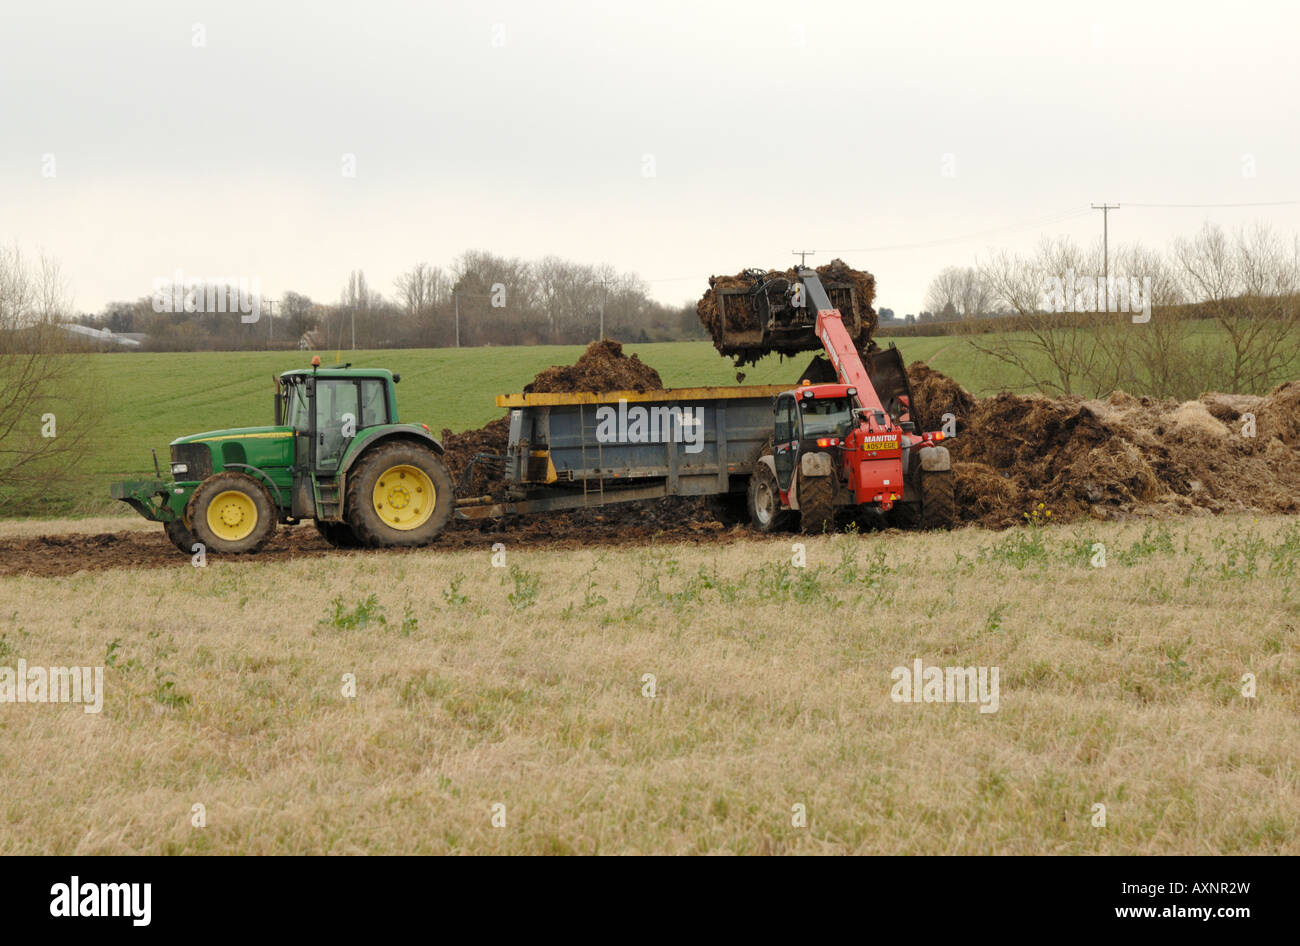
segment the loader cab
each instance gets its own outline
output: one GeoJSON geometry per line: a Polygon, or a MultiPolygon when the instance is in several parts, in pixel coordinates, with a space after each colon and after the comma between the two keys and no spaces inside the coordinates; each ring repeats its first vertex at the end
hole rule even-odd
{"type": "Polygon", "coordinates": [[[857,424],[854,412],[854,389],[838,384],[804,385],[792,391],[779,394],[774,403],[773,455],[778,484],[783,491],[789,489],[802,454],[813,452],[824,452],[842,446],[857,424]]]}

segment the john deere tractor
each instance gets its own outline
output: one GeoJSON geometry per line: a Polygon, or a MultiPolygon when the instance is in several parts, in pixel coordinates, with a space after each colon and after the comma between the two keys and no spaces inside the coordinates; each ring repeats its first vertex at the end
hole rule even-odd
{"type": "Polygon", "coordinates": [[[434,541],[447,524],[455,504],[450,477],[441,458],[444,450],[426,425],[399,423],[395,387],[401,377],[385,370],[321,367],[316,357],[311,368],[285,372],[276,379],[274,426],[211,431],[178,438],[170,444],[170,480],[164,479],[154,462],[158,479],[113,483],[111,496],[129,504],[147,519],[162,522],[170,541],[187,554],[200,542],[210,552],[233,554],[256,552],[272,537],[279,523],[294,524],[310,518],[326,540],[338,547],[420,546],[434,541]]]}

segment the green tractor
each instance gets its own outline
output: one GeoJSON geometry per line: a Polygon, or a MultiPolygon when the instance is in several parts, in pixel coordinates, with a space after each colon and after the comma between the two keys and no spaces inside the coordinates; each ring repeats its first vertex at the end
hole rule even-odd
{"type": "Polygon", "coordinates": [[[395,387],[401,377],[385,370],[320,367],[316,357],[312,368],[285,372],[276,379],[274,426],[212,431],[179,438],[170,443],[170,480],[163,479],[155,461],[156,479],[114,483],[110,495],[127,503],[147,519],[162,522],[170,541],[188,555],[199,542],[209,551],[230,554],[257,552],[273,535],[279,523],[292,524],[311,518],[322,536],[337,547],[421,546],[436,540],[450,519],[455,503],[451,478],[441,458],[444,450],[426,425],[399,423],[395,387]]]}

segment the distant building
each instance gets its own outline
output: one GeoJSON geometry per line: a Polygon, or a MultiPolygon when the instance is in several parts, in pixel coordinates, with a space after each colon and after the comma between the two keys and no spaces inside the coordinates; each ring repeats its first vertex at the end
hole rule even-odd
{"type": "Polygon", "coordinates": [[[77,324],[65,324],[60,326],[64,331],[93,340],[114,344],[129,348],[139,348],[147,337],[145,333],[115,333],[107,328],[98,329],[77,324]]]}

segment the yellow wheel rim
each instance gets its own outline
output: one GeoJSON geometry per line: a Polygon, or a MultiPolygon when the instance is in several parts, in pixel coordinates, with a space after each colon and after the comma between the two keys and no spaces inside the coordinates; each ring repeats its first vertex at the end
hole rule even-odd
{"type": "Polygon", "coordinates": [[[422,470],[414,466],[402,464],[392,467],[380,475],[372,492],[372,499],[375,510],[381,521],[392,528],[404,531],[415,529],[427,522],[434,510],[437,498],[436,489],[430,477],[422,470]]]}
{"type": "Polygon", "coordinates": [[[209,528],[215,536],[225,541],[236,542],[246,538],[253,532],[258,523],[258,512],[253,499],[242,491],[230,490],[219,493],[209,504],[206,513],[206,520],[209,528]]]}

